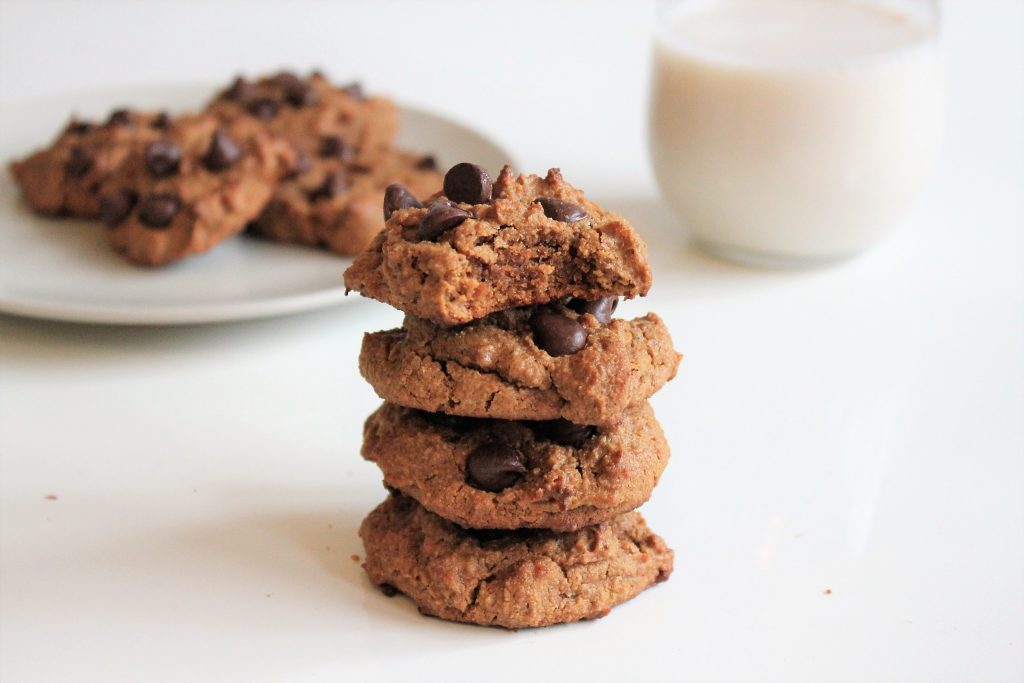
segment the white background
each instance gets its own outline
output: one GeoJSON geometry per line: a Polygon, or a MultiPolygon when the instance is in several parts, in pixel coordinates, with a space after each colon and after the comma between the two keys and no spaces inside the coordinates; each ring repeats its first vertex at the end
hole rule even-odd
{"type": "Polygon", "coordinates": [[[1024,680],[1024,2],[949,1],[946,25],[951,67],[948,139],[940,169],[921,204],[892,238],[858,260],[825,271],[754,272],[693,251],[655,194],[646,159],[644,127],[652,6],[642,3],[0,2],[0,99],[125,83],[226,81],[237,71],[320,66],[339,79],[359,75],[371,89],[470,123],[499,141],[533,172],[556,164],[591,196],[630,217],[651,245],[656,284],[650,298],[626,306],[625,314],[654,310],[665,318],[686,358],[678,378],[653,399],[674,448],[673,460],[644,515],[678,552],[673,579],[596,622],[516,633],[454,625],[420,617],[408,602],[373,591],[350,555],[363,553],[355,531],[362,516],[383,497],[377,470],[358,457],[362,420],[378,402],[355,370],[360,331],[394,326],[400,314],[370,301],[280,320],[199,328],[125,329],[65,325],[0,317],[0,680],[7,681],[393,680],[1012,681],[1024,680]]]}

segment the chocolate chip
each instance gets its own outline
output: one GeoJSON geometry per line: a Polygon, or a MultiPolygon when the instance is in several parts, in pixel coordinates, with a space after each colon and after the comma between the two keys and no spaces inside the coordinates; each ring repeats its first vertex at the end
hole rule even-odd
{"type": "Polygon", "coordinates": [[[340,88],[342,92],[356,99],[361,100],[365,100],[365,95],[362,84],[358,82],[353,82],[340,88]]]}
{"type": "Polygon", "coordinates": [[[254,93],[255,89],[253,84],[241,77],[237,77],[229,88],[224,92],[223,97],[226,99],[236,101],[244,101],[250,99],[254,93]]]}
{"type": "Polygon", "coordinates": [[[534,428],[539,437],[563,445],[577,448],[581,446],[595,434],[596,430],[593,426],[576,424],[564,419],[557,419],[538,423],[534,428]]]}
{"type": "Polygon", "coordinates": [[[356,149],[353,145],[348,144],[344,139],[339,136],[322,136],[318,151],[318,155],[322,158],[337,158],[346,161],[350,160],[355,157],[356,149]]]}
{"type": "Polygon", "coordinates": [[[535,311],[530,319],[530,324],[534,334],[534,340],[537,346],[552,356],[560,356],[573,354],[584,348],[587,342],[587,331],[579,322],[568,316],[547,308],[540,308],[535,311]]]}
{"type": "Polygon", "coordinates": [[[416,162],[415,167],[420,170],[437,170],[438,166],[436,158],[432,155],[426,155],[416,162]]]}
{"type": "Polygon", "coordinates": [[[81,178],[93,167],[93,158],[91,154],[83,148],[75,146],[71,148],[68,159],[66,163],[66,171],[69,176],[73,178],[81,178]]]}
{"type": "Polygon", "coordinates": [[[569,301],[567,305],[571,309],[581,314],[589,313],[595,317],[601,324],[606,324],[610,321],[619,301],[618,297],[605,297],[595,300],[589,301],[579,298],[575,298],[569,301]]]}
{"type": "Polygon", "coordinates": [[[166,130],[170,128],[171,124],[171,119],[168,113],[164,111],[158,113],[150,123],[150,127],[159,130],[166,130]]]}
{"type": "Polygon", "coordinates": [[[400,184],[395,183],[388,186],[385,191],[383,207],[383,215],[385,220],[389,219],[394,211],[406,208],[423,208],[424,205],[416,199],[414,195],[406,188],[400,184]]]}
{"type": "Polygon", "coordinates": [[[139,218],[144,225],[153,228],[167,228],[180,208],[180,200],[177,196],[166,194],[152,194],[144,199],[139,210],[139,218]]]}
{"type": "Polygon", "coordinates": [[[80,135],[90,132],[94,128],[94,124],[86,121],[71,120],[69,123],[65,132],[80,135]]]}
{"type": "Polygon", "coordinates": [[[333,198],[343,193],[349,186],[349,182],[347,174],[342,171],[333,171],[327,175],[321,185],[308,195],[310,200],[314,202],[333,198]]]}
{"type": "Polygon", "coordinates": [[[302,82],[300,78],[295,73],[288,71],[282,71],[275,75],[271,79],[271,83],[276,86],[284,88],[290,87],[302,82]]]}
{"type": "Polygon", "coordinates": [[[401,592],[392,585],[388,583],[382,583],[378,585],[379,590],[387,597],[393,597],[399,594],[401,592]]]}
{"type": "Polygon", "coordinates": [[[455,202],[474,204],[488,203],[491,199],[492,191],[492,182],[487,172],[481,167],[474,164],[463,162],[452,167],[446,174],[444,180],[444,195],[455,202]]]}
{"type": "Polygon", "coordinates": [[[103,196],[100,200],[100,218],[105,225],[111,228],[115,227],[123,221],[131,211],[137,200],[137,194],[129,190],[121,190],[103,196]]]}
{"type": "Polygon", "coordinates": [[[587,213],[583,208],[576,204],[561,199],[549,197],[542,197],[535,200],[536,202],[540,203],[546,216],[554,220],[567,223],[574,223],[587,217],[587,213]]]}
{"type": "Polygon", "coordinates": [[[159,178],[173,174],[179,171],[182,153],[180,146],[170,140],[157,140],[146,146],[145,153],[145,164],[152,176],[159,178]]]}
{"type": "Polygon", "coordinates": [[[491,492],[499,492],[517,483],[527,471],[522,454],[516,449],[506,444],[494,441],[483,444],[472,451],[466,460],[467,482],[473,487],[491,492]]]}
{"type": "Polygon", "coordinates": [[[301,107],[311,105],[316,102],[318,95],[317,91],[309,84],[300,81],[289,85],[285,87],[284,100],[294,107],[301,107]]]}
{"type": "Polygon", "coordinates": [[[106,123],[107,126],[129,126],[133,124],[134,116],[131,111],[124,109],[117,109],[111,113],[106,123]]]}
{"type": "Polygon", "coordinates": [[[423,218],[417,230],[417,238],[421,241],[434,241],[442,234],[448,230],[459,225],[472,216],[470,213],[456,206],[439,203],[435,203],[423,218]]]}
{"type": "Polygon", "coordinates": [[[214,133],[207,151],[202,159],[203,165],[208,169],[215,172],[225,170],[237,162],[242,156],[241,148],[221,129],[217,129],[214,133]]]}
{"type": "Polygon", "coordinates": [[[253,116],[262,120],[272,120],[276,115],[279,108],[277,102],[272,99],[265,97],[261,97],[252,100],[246,106],[246,110],[253,116]]]}

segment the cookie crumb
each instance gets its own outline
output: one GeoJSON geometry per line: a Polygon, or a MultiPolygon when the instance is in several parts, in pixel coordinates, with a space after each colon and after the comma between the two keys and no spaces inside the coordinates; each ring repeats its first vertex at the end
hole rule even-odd
{"type": "Polygon", "coordinates": [[[350,556],[352,561],[358,563],[361,559],[359,555],[357,554],[353,554],[350,556]]]}
{"type": "Polygon", "coordinates": [[[830,589],[825,589],[823,592],[824,595],[832,595],[832,590],[830,589]]]}
{"type": "Polygon", "coordinates": [[[44,496],[44,499],[50,501],[54,501],[58,500],[58,496],[54,494],[48,494],[44,496]]]}

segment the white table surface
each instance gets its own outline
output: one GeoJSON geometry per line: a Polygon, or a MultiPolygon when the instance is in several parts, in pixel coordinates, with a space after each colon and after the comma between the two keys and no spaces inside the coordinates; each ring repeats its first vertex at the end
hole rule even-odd
{"type": "Polygon", "coordinates": [[[644,513],[678,552],[673,578],[597,622],[515,633],[449,624],[421,617],[407,601],[373,591],[352,555],[363,553],[355,531],[362,516],[383,497],[378,470],[358,457],[362,420],[378,401],[355,369],[360,332],[392,326],[400,316],[383,305],[362,301],[319,313],[253,323],[166,329],[103,328],[0,318],[0,681],[610,680],[791,681],[1021,681],[1024,667],[1024,2],[963,0],[946,3],[951,67],[948,139],[942,164],[922,203],[893,237],[860,259],[828,270],[768,273],[730,265],[695,252],[655,194],[643,144],[650,5],[627,3],[27,3],[0,1],[0,99],[129,82],[223,80],[238,70],[321,65],[340,78],[360,74],[370,88],[471,123],[511,150],[533,172],[555,164],[594,197],[629,216],[651,244],[656,287],[625,312],[658,311],[686,355],[679,377],[652,401],[674,446],[673,461],[644,513]]]}

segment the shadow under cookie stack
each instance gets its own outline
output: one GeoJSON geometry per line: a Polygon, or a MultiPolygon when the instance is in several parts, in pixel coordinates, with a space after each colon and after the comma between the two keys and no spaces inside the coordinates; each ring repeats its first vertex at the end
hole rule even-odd
{"type": "Polygon", "coordinates": [[[652,282],[644,244],[622,217],[600,208],[551,169],[546,177],[515,175],[507,165],[493,183],[483,168],[464,162],[447,171],[443,192],[423,205],[401,185],[389,186],[384,201],[385,228],[345,273],[346,287],[406,312],[402,328],[364,335],[359,370],[385,402],[365,423],[362,454],[381,468],[390,496],[362,521],[368,577],[388,594],[402,592],[424,613],[449,620],[519,629],[599,617],[672,573],[673,553],[634,510],[648,499],[669,459],[669,446],[646,400],[675,375],[680,360],[663,322],[653,313],[633,320],[612,319],[619,297],[645,296],[652,282]]]}

